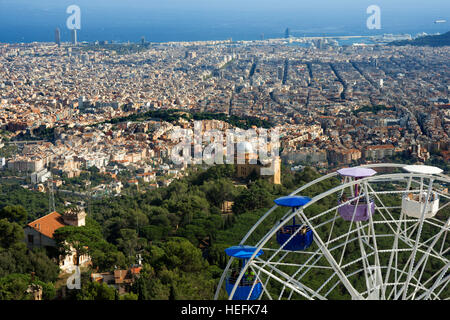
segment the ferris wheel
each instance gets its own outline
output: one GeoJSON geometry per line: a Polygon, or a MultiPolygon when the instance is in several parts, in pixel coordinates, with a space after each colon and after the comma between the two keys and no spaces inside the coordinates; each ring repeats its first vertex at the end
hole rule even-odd
{"type": "Polygon", "coordinates": [[[351,168],[346,168],[322,177],[303,186],[290,195],[275,200],[275,206],[262,216],[238,245],[224,250],[230,258],[221,278],[214,299],[246,300],[335,299],[370,300],[407,300],[450,299],[450,239],[446,238],[450,227],[450,196],[448,189],[450,178],[439,168],[427,166],[411,166],[396,164],[378,164],[351,168]],[[326,190],[320,190],[324,186],[332,186],[326,190]]]}

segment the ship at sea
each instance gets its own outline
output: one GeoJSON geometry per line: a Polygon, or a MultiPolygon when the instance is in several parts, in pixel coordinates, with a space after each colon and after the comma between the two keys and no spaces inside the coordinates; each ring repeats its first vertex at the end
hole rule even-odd
{"type": "Polygon", "coordinates": [[[434,24],[435,22],[435,24],[446,23],[447,21],[443,19],[438,19],[440,20],[435,20],[434,24]]]}

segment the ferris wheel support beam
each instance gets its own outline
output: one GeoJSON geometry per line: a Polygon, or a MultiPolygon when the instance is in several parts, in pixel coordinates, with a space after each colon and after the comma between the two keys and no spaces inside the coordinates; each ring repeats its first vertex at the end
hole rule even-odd
{"type": "MultiPolygon", "coordinates": [[[[397,269],[396,267],[396,273],[398,272],[403,275],[408,275],[411,273],[407,273],[406,270],[410,264],[412,259],[412,254],[408,259],[403,270],[397,269]]],[[[388,298],[389,300],[391,296],[394,292],[394,299],[398,299],[401,294],[401,289],[397,295],[397,287],[395,287],[395,291],[391,292],[388,298]]],[[[447,264],[450,262],[446,259],[444,260],[440,257],[430,253],[427,254],[447,264]]],[[[423,288],[425,288],[424,286],[434,278],[437,274],[435,274],[423,284],[423,288]]],[[[420,249],[416,250],[424,255],[427,253],[426,252],[420,249]]],[[[414,271],[412,274],[412,278],[416,281],[418,281],[418,280],[414,275],[414,271]]],[[[400,283],[398,279],[401,279],[396,277],[395,280],[396,283],[400,283]]],[[[439,272],[444,269],[444,267],[438,271],[439,272]]],[[[399,252],[404,250],[402,249],[397,251],[399,251],[399,252]]],[[[414,250],[412,249],[407,249],[410,250],[414,250]]],[[[402,283],[405,284],[406,282],[402,283]]],[[[397,261],[396,264],[397,266],[397,261]]],[[[423,289],[426,290],[428,289],[423,289]]]]}
{"type": "Polygon", "coordinates": [[[450,277],[446,277],[446,281],[445,278],[442,282],[441,280],[441,283],[445,283],[444,284],[441,289],[440,291],[435,295],[439,297],[443,290],[446,289],[447,285],[450,283],[450,277]]]}
{"type": "MultiPolygon", "coordinates": [[[[448,229],[446,229],[445,232],[445,234],[443,238],[442,243],[440,250],[440,254],[444,254],[444,247],[448,233],[448,229]]],[[[450,223],[450,218],[449,221],[450,223]]],[[[446,249],[445,251],[447,251],[446,249]]]]}
{"type": "MultiPolygon", "coordinates": [[[[441,230],[434,238],[435,238],[432,243],[429,247],[426,253],[422,255],[422,257],[417,264],[414,270],[413,269],[413,274],[415,274],[423,263],[423,267],[417,281],[420,282],[421,279],[431,252],[433,248],[439,239],[441,235],[445,232],[445,230],[441,230]]],[[[417,288],[412,295],[413,300],[417,292],[417,288]]]]}
{"type": "MultiPolygon", "coordinates": [[[[399,235],[398,231],[395,235],[394,241],[394,245],[393,247],[394,251],[392,251],[389,260],[389,262],[386,274],[384,284],[388,283],[392,266],[395,257],[396,265],[397,266],[398,254],[398,249],[399,235]]],[[[382,294],[384,298],[386,297],[386,293],[387,285],[383,285],[382,290],[382,294]]],[[[394,282],[395,281],[396,283],[397,279],[397,272],[395,271],[394,282]]],[[[397,227],[400,229],[401,227],[402,226],[397,227]]],[[[397,267],[396,266],[395,269],[396,271],[397,267]]]]}
{"type": "Polygon", "coordinates": [[[450,263],[448,263],[443,269],[440,274],[439,276],[431,288],[426,292],[420,296],[419,295],[418,299],[422,299],[423,298],[427,301],[435,289],[441,285],[441,284],[446,282],[450,277],[450,275],[448,276],[444,279],[443,278],[450,266],[450,263]]]}
{"type": "MultiPolygon", "coordinates": [[[[336,210],[332,223],[331,229],[329,233],[328,239],[326,243],[327,248],[329,244],[329,242],[330,242],[333,231],[335,224],[336,221],[338,217],[337,218],[338,214],[338,210],[336,208],[336,210]]],[[[325,222],[323,223],[326,224],[329,222],[327,221],[325,222]]],[[[317,226],[320,227],[320,226],[321,225],[317,226]]]]}
{"type": "MultiPolygon", "coordinates": [[[[442,240],[442,243],[445,244],[445,240],[448,230],[443,228],[438,233],[422,243],[423,246],[427,247],[431,246],[435,255],[437,255],[441,254],[445,255],[445,251],[443,254],[442,249],[440,253],[434,249],[434,245],[433,242],[436,238],[436,237],[440,238],[443,233],[444,235],[444,236],[442,240]],[[428,244],[428,242],[432,243],[433,244],[428,244]]],[[[447,248],[446,250],[448,250],[447,248]]]]}
{"type": "MultiPolygon", "coordinates": [[[[319,255],[315,261],[313,263],[312,261],[312,266],[308,267],[297,279],[297,281],[300,281],[307,273],[312,267],[313,266],[315,266],[322,258],[323,257],[319,255]]],[[[303,268],[299,268],[294,274],[293,277],[295,277],[301,272],[303,268]]],[[[305,263],[305,264],[307,263],[314,258],[314,256],[313,254],[305,263]]],[[[320,247],[315,253],[315,254],[319,254],[320,250],[320,247]]],[[[320,292],[322,287],[325,285],[325,284],[316,291],[319,292],[320,292]]],[[[291,292],[291,294],[290,297],[292,294],[291,292]]]]}
{"type": "MultiPolygon", "coordinates": [[[[288,255],[288,252],[285,252],[283,256],[281,256],[278,260],[278,262],[282,261],[284,258],[285,257],[288,255]]],[[[283,287],[282,291],[279,297],[280,300],[282,295],[282,293],[283,295],[284,289],[286,287],[283,287]]],[[[265,284],[266,286],[268,282],[269,282],[270,278],[268,277],[265,284]]]]}
{"type": "Polygon", "coordinates": [[[309,300],[314,300],[309,296],[307,295],[296,287],[288,283],[285,283],[283,280],[269,272],[263,268],[259,266],[255,265],[255,268],[262,272],[263,273],[279,282],[288,287],[292,290],[296,292],[302,296],[309,300]]]}
{"type": "MultiPolygon", "coordinates": [[[[425,286],[432,282],[432,281],[434,278],[438,279],[438,275],[440,275],[442,271],[449,267],[450,263],[449,261],[448,263],[441,268],[433,275],[426,281],[425,281],[423,285],[425,286]]],[[[445,270],[444,273],[446,272],[445,270]]]]}
{"type": "MultiPolygon", "coordinates": [[[[297,280],[300,281],[301,278],[303,278],[309,270],[310,269],[314,266],[317,268],[319,267],[315,266],[315,265],[321,258],[322,260],[322,256],[319,256],[313,263],[297,280]]],[[[328,280],[325,281],[322,285],[317,291],[318,292],[320,292],[327,283],[336,275],[338,274],[334,273],[333,273],[328,280]]],[[[344,246],[344,244],[340,244],[336,246],[330,249],[330,250],[334,250],[344,246]]],[[[330,266],[325,268],[330,269],[334,270],[333,267],[330,266]]],[[[322,250],[319,248],[316,252],[315,254],[322,250]]],[[[300,272],[301,271],[301,267],[296,273],[296,274],[300,272]]],[[[348,266],[348,265],[341,267],[344,268],[348,266]]],[[[309,259],[307,260],[309,260],[313,258],[313,256],[309,259]]],[[[357,239],[353,239],[352,242],[357,239]]],[[[327,295],[329,294],[325,294],[325,298],[327,295]]]]}
{"type": "MultiPolygon", "coordinates": [[[[370,291],[371,287],[371,285],[369,281],[369,272],[368,267],[369,269],[369,263],[366,251],[365,252],[363,241],[362,243],[362,238],[360,229],[358,227],[358,240],[361,252],[361,257],[363,265],[363,267],[366,283],[367,290],[370,291]]],[[[347,239],[346,243],[348,241],[347,239]]]]}
{"type": "MultiPolygon", "coordinates": [[[[262,282],[260,278],[260,272],[256,272],[255,268],[252,266],[254,265],[250,265],[251,270],[256,274],[256,275],[255,284],[256,282],[256,281],[260,281],[261,283],[262,284],[262,282]]],[[[262,287],[263,291],[266,293],[270,300],[273,300],[272,297],[268,291],[267,292],[266,285],[262,285],[262,287]]],[[[250,292],[248,297],[250,297],[251,296],[254,289],[254,286],[253,286],[250,292]]],[[[263,296],[261,295],[260,295],[259,299],[263,296]]]]}
{"type": "Polygon", "coordinates": [[[295,279],[293,275],[291,276],[288,275],[284,272],[280,270],[275,268],[271,265],[268,265],[272,270],[276,272],[281,276],[285,278],[287,283],[290,283],[297,286],[297,288],[303,292],[313,300],[314,295],[315,296],[320,299],[323,300],[327,300],[323,296],[319,294],[312,289],[305,285],[295,279]],[[310,293],[312,296],[309,295],[310,293]]]}
{"type": "Polygon", "coordinates": [[[300,213],[304,220],[310,227],[314,235],[314,240],[319,247],[326,258],[335,271],[345,287],[346,287],[352,297],[360,301],[362,298],[361,296],[351,284],[331,254],[328,250],[316,231],[313,227],[304,213],[302,209],[300,213]]]}
{"type": "Polygon", "coordinates": [[[226,276],[227,276],[227,273],[234,259],[234,257],[231,257],[229,260],[224,272],[223,272],[218,285],[215,293],[214,300],[217,300],[221,289],[226,276]]]}
{"type": "MultiPolygon", "coordinates": [[[[401,219],[397,225],[397,230],[396,232],[390,224],[387,224],[395,234],[393,251],[390,256],[388,269],[387,270],[385,280],[384,282],[387,283],[390,275],[390,271],[394,260],[394,255],[397,262],[398,253],[397,248],[398,250],[398,245],[399,237],[401,230],[401,219]]],[[[367,187],[371,190],[371,194],[374,194],[375,196],[382,206],[382,207],[387,213],[392,220],[396,221],[390,211],[386,207],[382,201],[379,196],[371,186],[367,183],[367,187]]],[[[387,286],[382,284],[381,289],[381,294],[384,300],[386,298],[386,292],[387,286]]],[[[412,177],[408,181],[407,191],[410,189],[412,177]]],[[[404,213],[401,213],[400,219],[403,217],[404,213]]],[[[397,277],[397,272],[395,272],[395,280],[397,277]]],[[[379,276],[382,278],[381,270],[379,276]]],[[[380,213],[386,221],[385,219],[380,210],[380,213]]],[[[371,218],[372,224],[373,228],[373,220],[371,218]]],[[[380,282],[383,283],[382,279],[380,282]]],[[[367,192],[368,194],[368,189],[367,192]]]]}
{"type": "MultiPolygon", "coordinates": [[[[360,269],[346,275],[349,278],[363,271],[364,270],[360,269]]],[[[423,285],[422,285],[411,283],[411,286],[418,287],[423,290],[425,291],[428,289],[423,285]]],[[[388,282],[384,284],[387,286],[394,286],[394,291],[396,287],[397,286],[401,283],[396,282],[392,283],[388,283],[388,282]]],[[[394,268],[396,270],[401,274],[407,275],[405,274],[407,274],[405,270],[396,269],[394,268]]],[[[333,288],[337,286],[339,283],[338,281],[333,287],[333,288]]],[[[393,290],[388,298],[389,299],[392,294],[393,290]]],[[[414,277],[413,278],[414,280],[418,280],[414,277]]],[[[386,267],[383,267],[383,269],[386,269],[386,267]]],[[[331,290],[330,291],[331,293],[331,290]]]]}
{"type": "MultiPolygon", "coordinates": [[[[429,204],[429,200],[431,195],[434,179],[430,176],[430,182],[428,188],[425,205],[422,211],[422,212],[419,224],[419,229],[417,233],[416,239],[412,255],[412,258],[409,266],[409,270],[407,280],[403,288],[401,289],[400,290],[399,294],[403,292],[403,299],[406,299],[409,283],[411,281],[412,273],[415,261],[417,250],[419,243],[425,218],[425,214],[427,210],[429,204]]],[[[423,185],[423,178],[421,178],[421,189],[422,191],[423,185]]],[[[421,196],[422,196],[422,192],[421,191],[421,196]]]]}
{"type": "MultiPolygon", "coordinates": [[[[397,221],[396,220],[393,216],[389,210],[384,204],[377,193],[375,191],[368,183],[367,185],[370,190],[371,190],[370,194],[373,195],[375,195],[376,198],[380,203],[382,207],[381,208],[385,210],[389,216],[393,221],[397,221]]],[[[395,232],[393,228],[392,228],[389,223],[388,225],[394,233],[395,232]]],[[[382,215],[385,220],[387,220],[387,219],[382,215]]],[[[401,225],[401,222],[397,223],[400,225],[401,225]]],[[[380,213],[381,215],[381,212],[380,213]]]]}
{"type": "MultiPolygon", "coordinates": [[[[368,205],[369,215],[369,224],[372,235],[373,244],[375,256],[375,279],[374,288],[378,288],[382,287],[382,282],[383,284],[380,266],[380,262],[378,249],[373,220],[373,213],[371,212],[372,208],[368,205]]],[[[370,204],[369,191],[369,182],[367,181],[363,183],[363,187],[365,191],[366,195],[366,203],[370,204]]]]}
{"type": "MultiPolygon", "coordinates": [[[[351,223],[350,221],[349,229],[347,233],[347,236],[345,240],[345,244],[343,249],[341,255],[338,265],[341,266],[342,264],[342,262],[345,252],[349,237],[351,232],[355,217],[357,208],[359,203],[359,197],[354,208],[351,223]]],[[[358,232],[359,235],[359,228],[361,227],[360,224],[356,224],[358,232]]]]}

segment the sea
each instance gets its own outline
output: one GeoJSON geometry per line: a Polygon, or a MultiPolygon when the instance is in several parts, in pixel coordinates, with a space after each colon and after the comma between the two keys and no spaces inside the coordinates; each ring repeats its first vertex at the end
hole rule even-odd
{"type": "MultiPolygon", "coordinates": [[[[231,5],[208,5],[219,0],[190,0],[197,5],[190,6],[174,0],[139,2],[141,0],[116,1],[35,0],[0,0],[0,43],[54,42],[55,36],[55,28],[60,28],[61,41],[70,41],[70,31],[67,27],[67,21],[71,14],[66,12],[69,6],[74,4],[80,7],[80,28],[77,33],[78,41],[83,42],[105,41],[121,43],[126,42],[140,42],[143,37],[146,42],[165,42],[223,40],[255,40],[277,38],[283,38],[288,27],[290,35],[296,37],[365,35],[369,36],[387,34],[409,34],[413,36],[423,33],[432,34],[450,32],[450,7],[441,8],[432,4],[435,0],[429,0],[427,7],[391,7],[381,6],[380,29],[368,29],[367,20],[370,16],[366,11],[369,5],[385,0],[372,1],[362,0],[354,1],[355,5],[348,5],[349,0],[341,0],[342,6],[333,5],[300,7],[291,3],[292,7],[280,5],[286,0],[272,1],[272,5],[266,0],[241,0],[248,5],[239,6],[235,0],[227,0],[231,5]],[[442,23],[434,23],[438,20],[446,20],[442,23]]],[[[348,42],[359,42],[358,38],[348,42]]]]}

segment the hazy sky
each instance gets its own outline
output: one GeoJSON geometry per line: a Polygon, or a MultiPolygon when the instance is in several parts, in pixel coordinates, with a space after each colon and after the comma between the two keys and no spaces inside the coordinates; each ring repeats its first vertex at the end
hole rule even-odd
{"type": "MultiPolygon", "coordinates": [[[[202,36],[206,38],[221,34],[228,36],[247,38],[264,33],[269,36],[282,33],[287,26],[295,33],[334,32],[349,32],[370,34],[365,26],[368,15],[365,10],[371,5],[377,5],[381,8],[382,26],[383,32],[417,32],[421,30],[432,32],[441,32],[450,30],[450,22],[439,26],[432,23],[437,19],[445,19],[450,21],[450,0],[275,0],[98,0],[0,0],[0,42],[19,37],[27,41],[38,35],[31,35],[30,31],[46,33],[49,41],[52,36],[50,31],[58,26],[63,29],[68,15],[65,11],[69,5],[76,4],[81,8],[82,18],[82,29],[85,37],[99,37],[123,39],[125,37],[124,28],[137,30],[145,35],[163,39],[185,38],[202,36]],[[27,36],[21,29],[29,28],[27,36]]],[[[40,35],[38,41],[43,41],[40,35]]]]}
{"type": "Polygon", "coordinates": [[[232,10],[236,9],[255,10],[279,9],[300,10],[326,10],[330,9],[337,10],[352,10],[374,4],[383,7],[387,10],[394,10],[399,12],[430,11],[440,11],[448,15],[450,12],[450,1],[446,0],[340,0],[308,0],[306,1],[300,0],[198,0],[0,0],[0,5],[13,5],[17,7],[30,8],[45,8],[49,9],[59,7],[66,7],[71,4],[76,4],[87,8],[123,8],[158,9],[165,8],[189,10],[189,9],[204,10],[232,10]]]}

